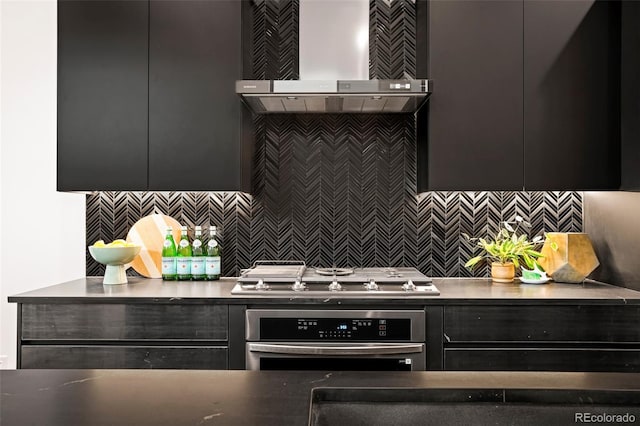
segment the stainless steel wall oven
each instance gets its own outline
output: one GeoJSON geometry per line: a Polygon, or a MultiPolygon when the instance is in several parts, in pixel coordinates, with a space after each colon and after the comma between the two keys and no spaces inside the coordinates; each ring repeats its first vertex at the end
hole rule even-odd
{"type": "Polygon", "coordinates": [[[246,313],[246,365],[249,370],[335,370],[387,371],[426,370],[425,334],[426,320],[424,310],[324,310],[248,309],[246,313]]]}

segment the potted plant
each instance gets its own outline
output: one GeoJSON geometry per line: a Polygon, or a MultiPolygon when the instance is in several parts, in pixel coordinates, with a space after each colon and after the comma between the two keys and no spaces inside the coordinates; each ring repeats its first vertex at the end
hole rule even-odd
{"type": "Polygon", "coordinates": [[[462,234],[468,241],[476,243],[477,247],[483,249],[484,253],[468,260],[464,267],[472,268],[484,260],[491,260],[491,279],[496,282],[512,282],[515,275],[515,268],[520,266],[521,262],[531,269],[535,267],[537,258],[543,255],[534,248],[543,242],[543,236],[537,236],[529,241],[527,233],[519,233],[520,227],[530,227],[532,226],[521,217],[516,215],[514,222],[503,221],[499,230],[492,238],[472,238],[466,234],[462,234]]]}

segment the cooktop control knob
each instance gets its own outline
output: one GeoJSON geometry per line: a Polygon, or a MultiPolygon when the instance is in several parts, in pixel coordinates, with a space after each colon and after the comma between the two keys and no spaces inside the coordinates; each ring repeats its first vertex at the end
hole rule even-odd
{"type": "Polygon", "coordinates": [[[402,289],[406,291],[415,291],[416,289],[416,287],[412,280],[408,280],[407,282],[402,285],[402,289]]]}
{"type": "Polygon", "coordinates": [[[297,279],[292,286],[292,290],[297,291],[302,291],[306,290],[306,286],[304,282],[302,282],[298,279],[297,279]]]}
{"type": "Polygon", "coordinates": [[[378,291],[379,289],[379,287],[373,278],[368,282],[363,284],[367,291],[378,291]]]}
{"type": "Polygon", "coordinates": [[[265,282],[261,279],[259,279],[255,286],[255,289],[258,290],[268,290],[269,288],[268,284],[264,283],[265,282]]]}
{"type": "Polygon", "coordinates": [[[336,279],[334,279],[332,283],[328,287],[330,291],[338,291],[342,290],[342,286],[338,283],[336,279]]]}

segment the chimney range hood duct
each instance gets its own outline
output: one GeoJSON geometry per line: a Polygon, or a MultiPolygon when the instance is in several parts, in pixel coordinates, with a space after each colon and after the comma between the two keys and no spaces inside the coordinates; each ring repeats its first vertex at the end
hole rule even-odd
{"type": "Polygon", "coordinates": [[[369,0],[328,1],[324,0],[300,0],[299,5],[299,44],[300,80],[242,80],[236,82],[236,91],[253,111],[260,114],[269,113],[408,113],[417,111],[424,103],[430,94],[430,82],[426,80],[368,80],[369,62],[369,0]]]}

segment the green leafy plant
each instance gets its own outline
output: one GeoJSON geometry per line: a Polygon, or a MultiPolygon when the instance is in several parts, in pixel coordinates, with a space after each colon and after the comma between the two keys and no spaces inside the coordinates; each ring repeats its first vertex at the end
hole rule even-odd
{"type": "Polygon", "coordinates": [[[497,234],[490,238],[473,238],[462,232],[463,237],[485,251],[482,255],[476,256],[468,260],[464,267],[472,268],[482,261],[486,259],[503,264],[511,262],[518,268],[522,261],[528,268],[533,269],[536,264],[536,259],[543,255],[534,248],[545,241],[542,236],[537,236],[530,241],[526,233],[518,233],[521,227],[531,228],[531,224],[527,222],[520,216],[516,216],[514,221],[506,221],[500,222],[501,226],[497,234]]]}

